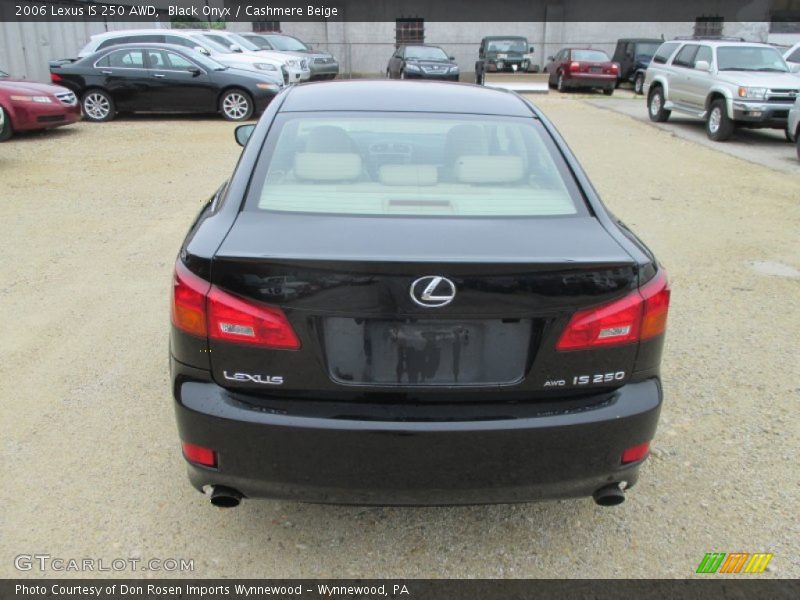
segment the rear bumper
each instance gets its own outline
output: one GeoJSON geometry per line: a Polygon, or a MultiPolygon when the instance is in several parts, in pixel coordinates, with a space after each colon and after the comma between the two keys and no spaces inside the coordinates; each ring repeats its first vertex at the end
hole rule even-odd
{"type": "Polygon", "coordinates": [[[617,80],[616,75],[609,75],[590,73],[572,73],[569,77],[565,77],[565,83],[574,88],[611,88],[615,87],[617,80]]]}
{"type": "Polygon", "coordinates": [[[235,488],[248,497],[267,497],[326,503],[395,505],[433,505],[519,502],[543,499],[587,496],[607,484],[626,480],[629,486],[636,482],[640,463],[620,465],[622,450],[653,439],[663,397],[658,379],[623,386],[612,394],[598,395],[598,404],[582,410],[498,419],[436,421],[389,420],[363,417],[364,408],[354,403],[335,416],[326,408],[314,413],[314,405],[330,407],[330,403],[297,400],[298,411],[286,410],[286,400],[279,409],[265,405],[255,406],[202,378],[204,373],[173,363],[175,409],[181,440],[214,449],[218,455],[218,470],[188,464],[190,482],[198,489],[211,484],[235,488]]]}

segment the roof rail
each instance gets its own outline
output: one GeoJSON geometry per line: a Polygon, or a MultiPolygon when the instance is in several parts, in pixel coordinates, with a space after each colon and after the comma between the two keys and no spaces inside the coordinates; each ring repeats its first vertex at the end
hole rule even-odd
{"type": "Polygon", "coordinates": [[[682,40],[680,41],[689,40],[696,40],[719,41],[733,41],[744,42],[748,41],[741,37],[727,36],[703,35],[698,36],[680,36],[673,38],[676,40],[682,40]]]}

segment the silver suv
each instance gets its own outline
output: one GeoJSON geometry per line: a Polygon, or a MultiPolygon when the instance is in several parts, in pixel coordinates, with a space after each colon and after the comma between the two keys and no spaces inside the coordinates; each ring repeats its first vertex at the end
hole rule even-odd
{"type": "Polygon", "coordinates": [[[663,43],[654,56],[646,72],[644,87],[650,119],[662,123],[675,111],[705,119],[707,136],[712,140],[721,141],[729,139],[737,125],[746,127],[784,129],[788,139],[787,119],[789,111],[800,92],[800,80],[774,47],[764,44],[725,40],[677,40],[663,43]]]}

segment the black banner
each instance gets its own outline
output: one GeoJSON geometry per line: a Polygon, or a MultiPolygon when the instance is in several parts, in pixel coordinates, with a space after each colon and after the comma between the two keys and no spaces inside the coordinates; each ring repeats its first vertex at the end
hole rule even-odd
{"type": "Polygon", "coordinates": [[[663,22],[694,22],[698,19],[749,22],[761,22],[787,18],[785,4],[772,0],[438,0],[280,0],[269,2],[254,0],[55,0],[49,2],[34,0],[0,0],[0,21],[96,21],[143,22],[180,20],[204,22],[259,21],[337,21],[374,22],[410,18],[436,22],[663,22]]]}
{"type": "Polygon", "coordinates": [[[758,580],[747,578],[721,578],[713,576],[709,579],[685,580],[287,580],[168,580],[0,580],[0,598],[7,600],[50,598],[62,600],[96,599],[161,600],[219,600],[249,598],[269,598],[319,600],[332,598],[373,600],[389,598],[399,600],[440,600],[452,598],[470,600],[519,600],[538,597],[569,600],[588,598],[600,600],[626,598],[671,599],[675,598],[705,600],[712,598],[725,598],[729,600],[748,600],[752,598],[793,599],[800,597],[800,583],[795,580],[758,580]]]}

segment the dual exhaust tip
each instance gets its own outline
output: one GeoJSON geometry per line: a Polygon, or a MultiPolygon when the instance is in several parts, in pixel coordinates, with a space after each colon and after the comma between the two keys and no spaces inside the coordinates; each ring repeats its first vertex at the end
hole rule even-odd
{"type": "MultiPolygon", "coordinates": [[[[244,496],[237,490],[224,486],[213,486],[210,496],[210,501],[212,505],[220,508],[236,508],[241,502],[244,496]]],[[[615,483],[600,488],[594,492],[593,499],[597,505],[606,507],[619,505],[625,501],[625,495],[619,483],[615,483]]]]}

